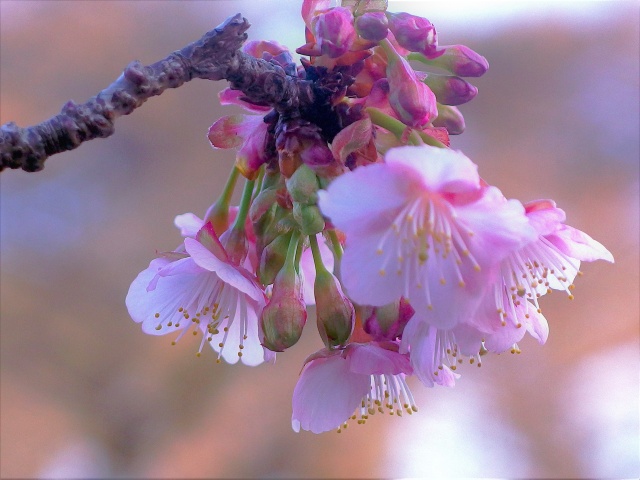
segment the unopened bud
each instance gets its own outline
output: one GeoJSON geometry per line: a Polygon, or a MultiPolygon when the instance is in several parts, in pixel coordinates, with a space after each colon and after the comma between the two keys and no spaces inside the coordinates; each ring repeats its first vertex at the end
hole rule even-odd
{"type": "Polygon", "coordinates": [[[477,95],[478,89],[460,77],[456,76],[452,76],[429,74],[423,81],[434,93],[438,102],[445,105],[460,105],[470,101],[477,95]]]}
{"type": "Polygon", "coordinates": [[[438,51],[445,50],[442,54],[436,58],[429,59],[427,63],[463,77],[480,77],[488,70],[489,66],[486,58],[480,55],[471,49],[463,45],[441,46],[438,51]]]}
{"type": "Polygon", "coordinates": [[[379,41],[387,37],[388,33],[388,21],[384,12],[368,12],[356,18],[355,25],[356,30],[361,38],[372,41],[379,41]]]}
{"type": "Polygon", "coordinates": [[[344,294],[337,278],[327,270],[322,270],[317,272],[314,286],[314,293],[316,304],[318,330],[323,341],[328,348],[333,348],[339,346],[344,345],[350,337],[354,327],[355,317],[355,311],[352,303],[344,294]]]}
{"type": "Polygon", "coordinates": [[[273,283],[278,273],[283,267],[291,237],[291,233],[278,236],[269,243],[262,251],[260,259],[258,274],[259,279],[263,285],[269,285],[273,283]]]}
{"type": "Polygon", "coordinates": [[[437,106],[438,112],[438,117],[433,122],[433,127],[444,127],[450,135],[455,135],[462,134],[465,129],[465,123],[464,118],[460,111],[454,106],[450,106],[438,104],[437,106]]]}
{"type": "Polygon", "coordinates": [[[268,349],[277,352],[281,352],[295,344],[300,339],[307,317],[307,310],[303,300],[302,279],[295,269],[294,264],[295,252],[298,242],[292,240],[289,245],[289,251],[284,265],[274,280],[272,296],[269,302],[262,311],[260,319],[260,337],[262,345],[268,349]]]}
{"type": "Polygon", "coordinates": [[[388,40],[383,40],[381,43],[388,57],[387,74],[389,85],[389,103],[400,120],[406,125],[413,127],[421,127],[430,122],[437,114],[436,98],[433,92],[423,83],[417,77],[413,69],[405,59],[398,54],[388,40]]]}
{"type": "Polygon", "coordinates": [[[364,330],[378,340],[393,340],[401,335],[406,325],[415,313],[415,311],[406,299],[402,298],[398,301],[386,305],[373,308],[371,315],[364,321],[364,330]]]}
{"type": "Polygon", "coordinates": [[[317,192],[319,188],[318,179],[314,171],[310,169],[307,165],[301,165],[290,178],[286,180],[286,186],[292,200],[301,204],[310,205],[317,203],[317,192]]]}
{"type": "Polygon", "coordinates": [[[299,225],[303,235],[313,235],[322,231],[325,225],[324,218],[316,205],[306,205],[295,202],[293,205],[293,217],[299,225]]]}
{"type": "Polygon", "coordinates": [[[335,59],[349,50],[356,38],[356,32],[353,25],[354,18],[352,14],[348,9],[341,7],[337,7],[318,15],[312,19],[312,24],[317,43],[321,53],[335,59]]]}
{"type": "Polygon", "coordinates": [[[387,13],[389,24],[389,28],[394,35],[399,45],[409,51],[421,53],[428,56],[432,54],[436,50],[437,44],[437,36],[435,28],[427,19],[406,13],[387,13]]]}
{"type": "Polygon", "coordinates": [[[388,0],[342,0],[341,5],[346,8],[353,12],[354,15],[361,15],[367,12],[378,11],[385,11],[388,7],[388,0]]]}

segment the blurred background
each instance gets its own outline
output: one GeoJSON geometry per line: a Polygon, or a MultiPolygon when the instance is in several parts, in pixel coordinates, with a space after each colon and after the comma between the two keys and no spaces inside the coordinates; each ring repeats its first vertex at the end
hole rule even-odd
{"type": "MultiPolygon", "coordinates": [[[[510,478],[635,477],[639,475],[639,197],[639,65],[639,11],[637,2],[391,2],[389,9],[427,16],[436,26],[441,44],[465,44],[489,58],[489,74],[474,81],[481,93],[463,108],[468,131],[451,142],[479,164],[481,175],[513,199],[553,198],[568,214],[567,223],[587,232],[610,249],[617,263],[584,264],[573,302],[558,292],[542,300],[552,332],[544,348],[529,338],[521,344],[523,354],[488,357],[481,369],[466,367],[455,389],[427,389],[414,380],[410,384],[421,412],[409,418],[375,416],[364,426],[352,425],[344,434],[296,434],[290,429],[291,395],[304,358],[320,346],[312,321],[300,343],[278,358],[277,365],[254,368],[216,364],[213,352],[195,358],[199,339],[186,338],[173,347],[170,338],[145,336],[129,317],[123,302],[130,283],[156,252],[174,248],[181,240],[172,223],[175,215],[189,211],[202,215],[221,189],[233,160],[233,152],[211,150],[205,134],[212,121],[236,110],[218,105],[217,92],[226,85],[198,80],[154,98],[130,116],[118,119],[115,135],[50,159],[40,174],[6,171],[1,174],[1,401],[0,474],[3,478],[214,477],[506,477],[510,478]]],[[[240,11],[251,21],[250,39],[275,39],[294,49],[304,43],[299,1],[1,1],[0,6],[0,123],[35,124],[57,113],[66,100],[84,101],[112,82],[132,59],[153,63],[197,38],[232,14],[240,11]]]]}

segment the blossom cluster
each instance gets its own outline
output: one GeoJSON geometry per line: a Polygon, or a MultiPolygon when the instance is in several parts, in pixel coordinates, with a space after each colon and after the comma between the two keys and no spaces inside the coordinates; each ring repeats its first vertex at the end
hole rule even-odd
{"type": "Polygon", "coordinates": [[[454,386],[462,363],[481,365],[485,353],[520,352],[518,344],[526,334],[545,344],[550,329],[540,307],[541,297],[557,289],[571,297],[581,261],[614,260],[606,248],[583,232],[565,224],[565,212],[551,200],[520,201],[505,198],[499,189],[480,178],[477,166],[461,152],[450,148],[450,136],[462,133],[466,125],[457,106],[474,99],[477,89],[464,78],[483,76],[489,65],[483,57],[462,45],[439,46],[435,27],[426,19],[406,13],[387,13],[384,0],[345,1],[341,7],[331,7],[329,0],[303,0],[302,9],[307,43],[296,50],[304,58],[298,66],[287,48],[275,42],[247,42],[244,52],[272,63],[290,76],[313,84],[317,98],[312,110],[293,113],[253,103],[238,90],[226,89],[220,93],[220,103],[241,105],[248,114],[222,117],[211,126],[208,137],[214,149],[237,148],[236,161],[224,190],[202,219],[188,212],[174,219],[184,240],[175,250],[162,253],[132,282],[126,301],[131,316],[149,334],[201,335],[198,356],[208,344],[222,361],[253,366],[269,361],[298,342],[307,321],[309,306],[315,305],[317,329],[325,347],[307,357],[293,394],[292,427],[317,433],[346,427],[349,418],[363,424],[373,413],[410,414],[418,410],[406,380],[414,374],[424,386],[454,386]],[[239,176],[246,178],[240,206],[232,208],[230,200],[239,176]]]}

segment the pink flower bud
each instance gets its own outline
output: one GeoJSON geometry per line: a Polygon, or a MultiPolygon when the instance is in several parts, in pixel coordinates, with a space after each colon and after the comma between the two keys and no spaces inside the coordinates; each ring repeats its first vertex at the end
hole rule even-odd
{"type": "Polygon", "coordinates": [[[390,89],[389,94],[389,103],[402,122],[411,127],[420,127],[425,125],[437,116],[437,104],[435,95],[427,86],[418,79],[413,69],[405,59],[399,55],[388,41],[384,40],[381,44],[385,46],[385,51],[388,57],[387,74],[390,89]]]}
{"type": "Polygon", "coordinates": [[[350,337],[354,327],[355,317],[355,311],[352,303],[343,293],[339,282],[335,276],[325,269],[317,272],[314,287],[314,294],[316,303],[317,315],[317,322],[318,330],[323,341],[328,348],[332,348],[344,345],[350,337]]]}
{"type": "Polygon", "coordinates": [[[355,25],[357,33],[364,39],[374,41],[379,41],[387,37],[388,33],[388,21],[384,12],[368,12],[356,18],[355,25]]]}
{"type": "Polygon", "coordinates": [[[393,340],[401,336],[404,329],[409,320],[413,317],[415,311],[406,299],[402,298],[397,302],[373,308],[371,314],[364,322],[364,330],[371,335],[377,340],[393,340]]]}
{"type": "Polygon", "coordinates": [[[354,19],[352,14],[348,9],[341,7],[337,7],[318,15],[312,19],[312,24],[317,44],[318,44],[321,54],[334,58],[341,56],[349,50],[356,38],[356,32],[353,25],[354,19]]]}
{"type": "Polygon", "coordinates": [[[291,177],[301,164],[305,164],[318,175],[322,177],[335,177],[344,171],[344,166],[335,159],[325,140],[321,137],[319,128],[309,122],[297,119],[288,123],[277,133],[276,148],[278,153],[280,170],[286,179],[291,177]]]}
{"type": "Polygon", "coordinates": [[[462,77],[480,77],[488,70],[489,66],[486,58],[467,47],[463,45],[442,46],[437,50],[444,51],[439,57],[430,59],[430,64],[444,69],[462,77]]]}
{"type": "Polygon", "coordinates": [[[470,101],[477,95],[478,89],[458,76],[452,76],[429,74],[423,81],[434,93],[438,102],[447,105],[460,105],[470,101]]]}
{"type": "Polygon", "coordinates": [[[213,148],[225,149],[239,147],[236,157],[236,166],[247,179],[255,179],[261,166],[269,160],[266,147],[268,128],[262,117],[251,115],[232,115],[220,118],[209,128],[208,137],[213,148]]]}
{"type": "Polygon", "coordinates": [[[287,260],[284,266],[274,280],[272,297],[261,313],[260,322],[260,337],[262,345],[273,352],[281,352],[295,344],[300,338],[302,331],[307,319],[307,311],[303,299],[302,280],[299,274],[295,272],[294,265],[287,260]]]}
{"type": "Polygon", "coordinates": [[[418,52],[428,56],[432,54],[436,50],[437,44],[437,37],[435,27],[427,19],[406,13],[387,13],[389,24],[389,28],[394,35],[399,45],[408,50],[414,52],[418,52]]]}

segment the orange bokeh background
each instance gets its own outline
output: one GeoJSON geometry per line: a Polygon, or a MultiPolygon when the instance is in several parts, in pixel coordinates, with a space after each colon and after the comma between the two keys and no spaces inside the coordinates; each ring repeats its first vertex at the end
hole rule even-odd
{"type": "MultiPolygon", "coordinates": [[[[410,383],[421,412],[409,418],[374,417],[364,426],[353,425],[342,434],[296,434],[290,429],[291,394],[304,358],[321,345],[311,322],[300,343],[279,357],[275,366],[250,367],[217,365],[212,352],[195,358],[199,339],[185,338],[172,348],[169,337],[148,337],[130,320],[123,302],[130,283],[158,250],[172,249],[179,241],[173,216],[191,211],[201,216],[220,191],[234,158],[231,151],[212,151],[205,136],[210,123],[236,109],[218,106],[217,93],[224,84],[197,80],[152,99],[129,117],[118,119],[115,135],[50,159],[40,174],[6,171],[1,174],[1,403],[0,476],[8,477],[317,477],[634,477],[640,473],[638,435],[639,366],[638,137],[638,2],[601,2],[600,7],[575,2],[562,14],[535,9],[496,23],[461,13],[460,18],[429,16],[438,29],[441,44],[463,43],[489,58],[489,74],[474,81],[481,93],[463,108],[468,130],[451,143],[478,163],[481,175],[513,199],[553,198],[567,212],[569,224],[589,233],[612,251],[617,263],[584,264],[572,302],[558,292],[542,301],[552,332],[544,348],[530,339],[522,343],[523,354],[487,357],[481,369],[465,367],[455,389],[426,389],[413,379],[410,383]]],[[[294,49],[304,42],[298,2],[217,1],[213,2],[7,1],[0,2],[0,124],[13,120],[24,127],[54,115],[67,100],[84,101],[105,87],[135,58],[149,64],[194,40],[232,14],[240,11],[251,21],[250,39],[276,39],[294,49]]],[[[391,2],[390,11],[413,11],[417,3],[391,2]]]]}

